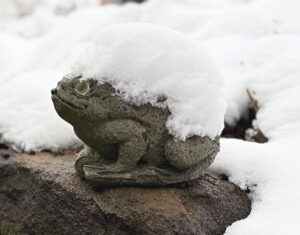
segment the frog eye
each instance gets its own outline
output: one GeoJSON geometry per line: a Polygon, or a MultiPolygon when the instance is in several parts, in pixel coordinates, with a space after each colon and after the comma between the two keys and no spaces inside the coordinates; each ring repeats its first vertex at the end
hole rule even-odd
{"type": "Polygon", "coordinates": [[[85,95],[89,92],[90,86],[89,88],[89,83],[86,81],[79,81],[75,86],[75,91],[81,95],[85,95]]]}

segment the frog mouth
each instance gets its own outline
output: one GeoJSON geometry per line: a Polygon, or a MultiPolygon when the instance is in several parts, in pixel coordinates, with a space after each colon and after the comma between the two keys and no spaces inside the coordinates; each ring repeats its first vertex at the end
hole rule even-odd
{"type": "Polygon", "coordinates": [[[86,106],[88,105],[80,104],[76,104],[75,106],[74,102],[72,102],[60,96],[56,93],[57,94],[52,94],[51,99],[52,97],[53,102],[57,102],[57,101],[64,104],[65,105],[73,109],[82,110],[88,107],[86,106]]]}

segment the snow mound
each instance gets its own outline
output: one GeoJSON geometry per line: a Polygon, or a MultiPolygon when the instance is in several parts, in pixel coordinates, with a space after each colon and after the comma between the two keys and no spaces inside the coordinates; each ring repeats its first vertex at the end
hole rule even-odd
{"type": "Polygon", "coordinates": [[[222,96],[222,88],[223,84],[218,72],[218,69],[205,51],[201,48],[197,42],[176,31],[159,26],[143,23],[131,23],[111,26],[102,29],[78,60],[73,67],[72,73],[82,74],[84,79],[92,78],[97,80],[101,83],[106,82],[110,83],[119,91],[119,95],[126,101],[138,105],[150,102],[153,106],[167,106],[171,113],[167,122],[166,126],[170,133],[178,139],[183,140],[194,135],[203,136],[208,136],[213,139],[221,134],[224,124],[225,102],[222,96]],[[161,97],[167,98],[163,104],[157,101],[161,97]]]}
{"type": "Polygon", "coordinates": [[[27,151],[34,150],[39,150],[51,147],[62,147],[61,143],[65,143],[63,147],[69,147],[78,145],[78,139],[75,135],[73,129],[70,125],[65,125],[64,121],[59,118],[56,113],[52,104],[49,90],[55,86],[57,82],[56,78],[63,76],[63,73],[51,70],[37,70],[15,76],[10,79],[0,87],[0,108],[1,112],[0,119],[0,141],[13,144],[14,148],[27,151]]]}

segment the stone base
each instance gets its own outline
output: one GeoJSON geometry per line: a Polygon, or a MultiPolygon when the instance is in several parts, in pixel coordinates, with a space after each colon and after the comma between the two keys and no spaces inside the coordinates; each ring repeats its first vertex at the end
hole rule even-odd
{"type": "Polygon", "coordinates": [[[245,218],[250,213],[251,204],[246,194],[233,184],[228,182],[224,177],[209,173],[204,174],[203,178],[192,182],[179,184],[173,186],[157,188],[140,188],[130,187],[93,189],[76,175],[73,165],[76,157],[70,156],[56,156],[46,153],[39,153],[34,155],[23,154],[13,157],[6,158],[0,157],[0,233],[19,232],[33,234],[157,234],[190,234],[205,235],[210,234],[215,235],[224,233],[225,229],[235,221],[245,218]]]}

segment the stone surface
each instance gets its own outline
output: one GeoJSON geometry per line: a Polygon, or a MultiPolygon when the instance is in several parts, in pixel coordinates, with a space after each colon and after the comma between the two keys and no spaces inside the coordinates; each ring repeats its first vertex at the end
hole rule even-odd
{"type": "Polygon", "coordinates": [[[211,173],[205,173],[203,178],[187,183],[183,183],[161,188],[137,188],[133,187],[105,188],[94,189],[76,175],[73,165],[75,160],[73,156],[52,155],[48,153],[38,153],[34,155],[23,154],[7,158],[0,157],[0,225],[8,224],[11,231],[16,230],[20,232],[32,234],[195,234],[199,235],[210,234],[214,235],[223,234],[226,228],[235,221],[244,218],[250,213],[251,205],[246,193],[233,184],[228,182],[225,177],[215,175],[211,173]]]}

